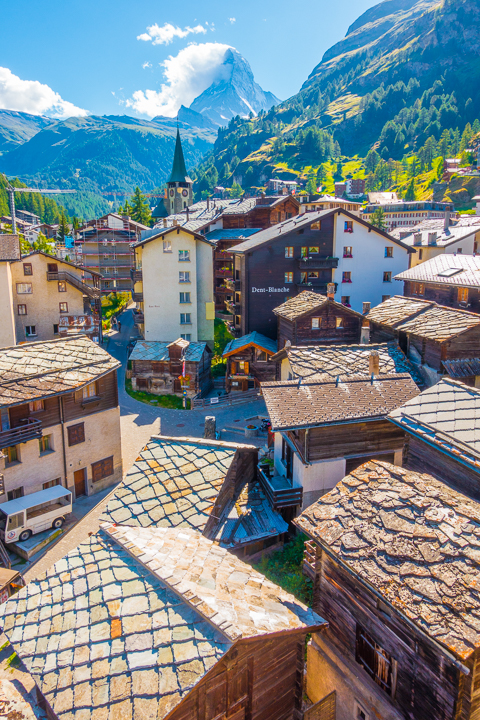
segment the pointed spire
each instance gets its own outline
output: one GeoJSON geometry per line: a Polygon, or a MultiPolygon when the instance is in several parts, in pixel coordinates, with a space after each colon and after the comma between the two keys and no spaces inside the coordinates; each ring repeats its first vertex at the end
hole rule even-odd
{"type": "Polygon", "coordinates": [[[177,126],[177,132],[175,149],[173,165],[171,175],[168,182],[191,182],[187,175],[182,146],[180,136],[179,129],[177,126]]]}

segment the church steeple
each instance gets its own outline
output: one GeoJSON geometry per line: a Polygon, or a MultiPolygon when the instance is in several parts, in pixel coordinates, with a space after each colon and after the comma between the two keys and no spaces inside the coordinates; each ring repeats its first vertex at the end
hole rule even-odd
{"type": "Polygon", "coordinates": [[[184,157],[179,130],[177,126],[177,132],[175,150],[172,171],[168,183],[168,208],[171,214],[179,213],[192,204],[193,196],[192,188],[193,184],[192,180],[188,177],[184,157]]]}

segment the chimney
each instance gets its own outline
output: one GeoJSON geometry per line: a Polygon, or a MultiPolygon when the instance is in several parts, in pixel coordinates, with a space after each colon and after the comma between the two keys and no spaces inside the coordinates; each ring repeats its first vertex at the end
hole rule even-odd
{"type": "Polygon", "coordinates": [[[447,232],[448,232],[450,225],[450,211],[449,209],[445,212],[444,231],[447,232]]]}
{"type": "Polygon", "coordinates": [[[186,210],[186,214],[187,222],[189,221],[189,209],[187,206],[186,210]]]}
{"type": "Polygon", "coordinates": [[[206,416],[204,424],[204,439],[211,439],[216,440],[216,416],[206,416]]]}
{"type": "Polygon", "coordinates": [[[370,340],[370,325],[368,320],[364,319],[362,322],[361,332],[360,339],[360,344],[369,344],[370,340]]]}
{"type": "Polygon", "coordinates": [[[163,218],[163,227],[166,228],[167,226],[167,219],[165,218],[163,218]]]}
{"type": "Polygon", "coordinates": [[[207,197],[207,210],[211,209],[210,208],[210,199],[211,198],[207,197]]]}
{"type": "Polygon", "coordinates": [[[362,314],[367,316],[370,311],[371,307],[371,302],[363,302],[362,305],[362,314]]]}
{"type": "Polygon", "coordinates": [[[436,246],[437,234],[437,232],[432,232],[428,233],[428,246],[436,246]]]}
{"type": "Polygon", "coordinates": [[[422,234],[420,233],[415,233],[414,236],[414,246],[421,246],[422,242],[422,234]]]}
{"type": "Polygon", "coordinates": [[[176,227],[178,225],[178,221],[175,217],[173,220],[173,226],[176,227]]]}
{"type": "Polygon", "coordinates": [[[376,351],[371,351],[369,358],[369,372],[372,377],[379,374],[379,353],[376,351]]]}
{"type": "Polygon", "coordinates": [[[335,288],[335,284],[333,283],[328,283],[327,286],[327,298],[331,300],[334,300],[335,288]]]}

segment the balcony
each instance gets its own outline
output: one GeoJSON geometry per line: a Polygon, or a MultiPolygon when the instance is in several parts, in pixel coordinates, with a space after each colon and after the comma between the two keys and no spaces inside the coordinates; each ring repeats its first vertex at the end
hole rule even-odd
{"type": "Polygon", "coordinates": [[[225,305],[228,310],[233,314],[235,314],[236,310],[236,306],[234,302],[234,301],[225,300],[225,305]]]}
{"type": "Polygon", "coordinates": [[[339,259],[334,257],[326,258],[318,258],[311,257],[307,258],[300,258],[298,261],[299,268],[302,270],[309,270],[334,269],[338,267],[339,259]]]}
{"type": "Polygon", "coordinates": [[[144,301],[144,299],[143,292],[132,292],[132,301],[140,303],[144,301]]]}
{"type": "Polygon", "coordinates": [[[142,282],[143,282],[143,274],[142,269],[132,269],[130,270],[131,278],[133,283],[142,282]]]}
{"type": "Polygon", "coordinates": [[[100,278],[94,276],[92,280],[95,286],[91,286],[86,283],[79,277],[69,272],[65,271],[49,272],[47,270],[47,281],[53,281],[66,282],[80,290],[86,295],[94,299],[98,299],[101,295],[101,291],[99,286],[100,278]]]}
{"type": "Polygon", "coordinates": [[[144,325],[144,314],[140,312],[136,312],[138,313],[134,313],[134,324],[138,326],[139,325],[144,325]]]}
{"type": "MultiPolygon", "coordinates": [[[[296,283],[296,287],[299,292],[310,290],[322,294],[327,295],[327,289],[328,283],[323,280],[317,279],[312,279],[307,282],[303,283],[296,283]]],[[[336,283],[332,283],[335,287],[335,292],[337,292],[338,284],[336,283]]]]}
{"type": "Polygon", "coordinates": [[[34,439],[38,439],[42,437],[42,425],[41,421],[35,418],[25,418],[19,426],[11,429],[0,432],[0,448],[4,448],[16,445],[34,439]]]}
{"type": "Polygon", "coordinates": [[[314,541],[310,540],[305,542],[304,547],[304,553],[302,570],[304,575],[308,576],[313,582],[317,573],[316,560],[316,547],[314,541]]]}
{"type": "Polygon", "coordinates": [[[235,291],[236,287],[236,282],[232,279],[234,278],[228,278],[225,280],[225,284],[228,290],[235,291]]]}
{"type": "Polygon", "coordinates": [[[281,508],[292,507],[302,505],[303,501],[303,487],[293,487],[290,480],[283,476],[277,474],[273,477],[269,477],[260,466],[257,466],[257,473],[260,484],[273,509],[277,510],[281,508]]]}

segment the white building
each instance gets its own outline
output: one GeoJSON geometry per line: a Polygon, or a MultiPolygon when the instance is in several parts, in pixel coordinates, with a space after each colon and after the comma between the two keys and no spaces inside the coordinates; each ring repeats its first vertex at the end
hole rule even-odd
{"type": "Polygon", "coordinates": [[[171,342],[178,338],[194,342],[206,342],[213,351],[215,306],[213,292],[213,244],[200,234],[179,226],[175,226],[158,231],[135,244],[135,268],[133,272],[134,286],[133,299],[139,304],[136,320],[144,339],[148,341],[171,342]]]}

